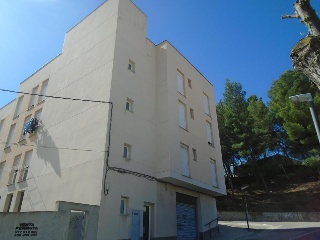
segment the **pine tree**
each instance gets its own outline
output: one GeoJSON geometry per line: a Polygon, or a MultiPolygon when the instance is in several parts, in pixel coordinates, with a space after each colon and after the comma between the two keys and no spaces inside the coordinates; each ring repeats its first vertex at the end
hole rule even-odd
{"type": "Polygon", "coordinates": [[[245,123],[247,112],[247,102],[245,98],[246,92],[242,90],[242,87],[240,83],[232,82],[227,78],[225,86],[224,98],[218,103],[217,108],[217,114],[220,137],[220,140],[224,165],[227,177],[232,187],[232,167],[237,164],[241,159],[239,152],[242,151],[245,144],[244,142],[246,138],[247,131],[245,128],[245,123]]]}
{"type": "Polygon", "coordinates": [[[281,75],[278,79],[273,82],[271,88],[268,93],[270,99],[269,108],[279,122],[283,124],[283,128],[286,132],[285,139],[286,144],[290,147],[287,149],[289,155],[303,159],[309,155],[309,151],[315,148],[318,148],[319,143],[318,142],[312,119],[310,114],[308,105],[305,103],[294,103],[289,100],[290,96],[309,92],[313,97],[316,108],[320,110],[320,95],[315,87],[311,85],[309,81],[301,72],[293,71],[287,71],[281,75]]]}

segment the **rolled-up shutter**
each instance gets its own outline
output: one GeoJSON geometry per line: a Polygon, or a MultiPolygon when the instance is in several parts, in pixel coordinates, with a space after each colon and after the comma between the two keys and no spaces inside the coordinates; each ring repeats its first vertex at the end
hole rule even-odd
{"type": "Polygon", "coordinates": [[[194,201],[190,201],[191,196],[189,196],[185,198],[186,195],[179,194],[179,198],[177,193],[176,211],[177,219],[177,239],[180,240],[197,240],[197,225],[196,202],[194,197],[194,201]]]}

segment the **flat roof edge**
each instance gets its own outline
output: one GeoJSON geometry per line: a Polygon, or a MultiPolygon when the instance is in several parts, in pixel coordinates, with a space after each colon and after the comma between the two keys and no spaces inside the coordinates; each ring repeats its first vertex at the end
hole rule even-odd
{"type": "Polygon", "coordinates": [[[20,81],[20,85],[26,81],[31,77],[33,76],[42,69],[56,59],[61,55],[63,54],[61,53],[60,53],[48,62],[38,69],[24,80],[21,82],[20,81]]]}
{"type": "Polygon", "coordinates": [[[195,69],[212,87],[214,87],[212,83],[196,68],[182,53],[167,40],[165,40],[163,41],[158,44],[156,44],[156,46],[163,45],[161,44],[167,43],[179,54],[195,69]]]}

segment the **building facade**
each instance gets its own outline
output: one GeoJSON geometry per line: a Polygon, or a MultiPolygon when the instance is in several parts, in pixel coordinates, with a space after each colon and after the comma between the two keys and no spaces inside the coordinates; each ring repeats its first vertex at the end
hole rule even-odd
{"type": "Polygon", "coordinates": [[[156,45],[146,38],[146,16],[129,0],[108,0],[66,33],[62,53],[22,82],[15,100],[0,109],[0,211],[8,212],[54,211],[58,201],[99,206],[99,218],[96,235],[98,239],[202,239],[203,233],[209,230],[207,223],[217,217],[215,197],[226,194],[213,88],[209,81],[167,41],[156,45]],[[38,119],[33,131],[29,129],[32,119],[38,119]]]}

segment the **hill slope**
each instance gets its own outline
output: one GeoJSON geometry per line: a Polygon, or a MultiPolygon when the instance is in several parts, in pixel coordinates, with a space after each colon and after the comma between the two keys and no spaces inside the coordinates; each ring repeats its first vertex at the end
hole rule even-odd
{"type": "Polygon", "coordinates": [[[228,191],[228,195],[224,197],[217,197],[217,205],[218,211],[244,211],[245,207],[244,201],[244,197],[247,197],[248,208],[250,212],[320,212],[320,181],[307,181],[309,182],[304,182],[282,185],[281,183],[277,184],[277,188],[274,188],[269,197],[261,187],[252,187],[243,191],[235,190],[235,195],[233,198],[229,189],[228,191]]]}

